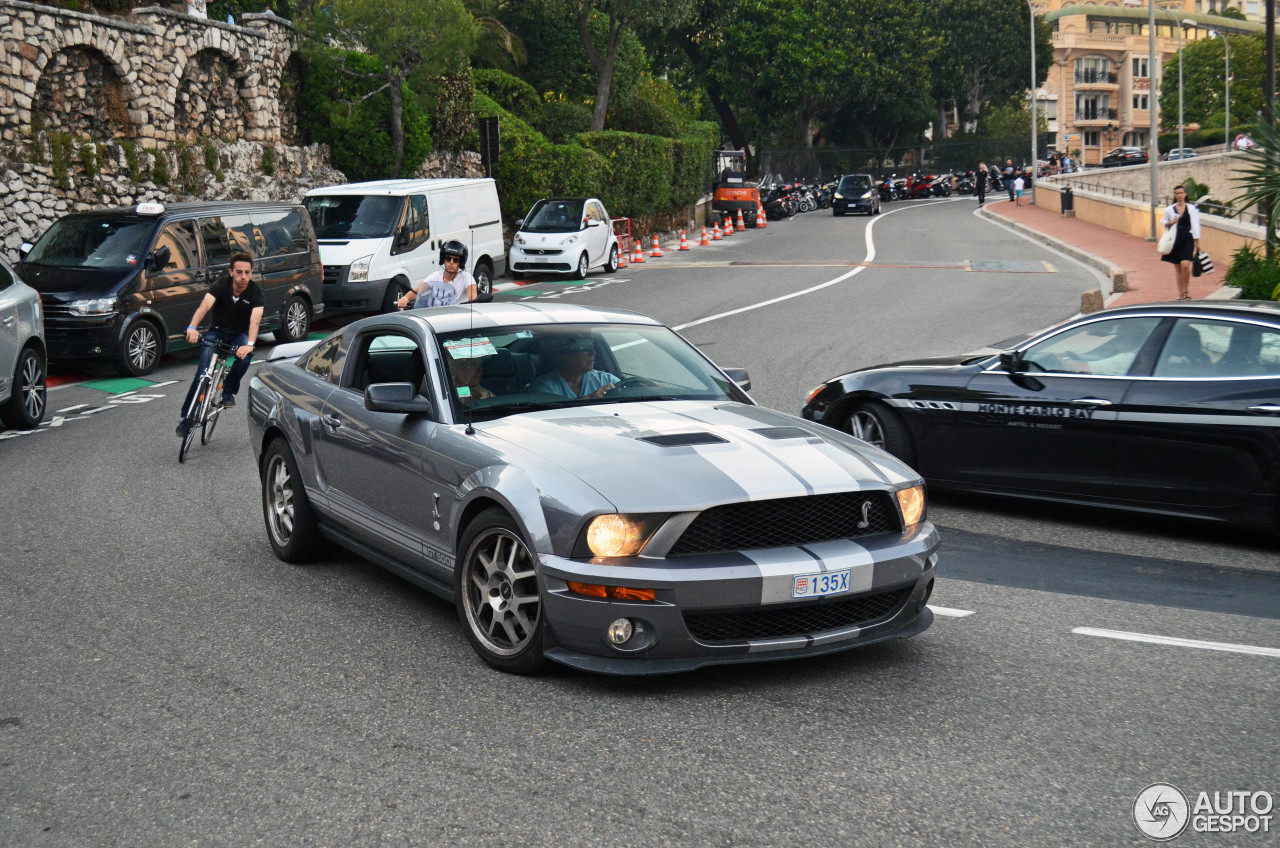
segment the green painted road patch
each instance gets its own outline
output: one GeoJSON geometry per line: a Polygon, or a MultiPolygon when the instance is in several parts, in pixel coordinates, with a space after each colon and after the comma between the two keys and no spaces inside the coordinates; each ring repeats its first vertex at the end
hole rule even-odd
{"type": "Polygon", "coordinates": [[[83,382],[79,385],[112,394],[120,394],[135,391],[153,386],[155,382],[136,378],[120,377],[122,378],[107,378],[83,382]]]}

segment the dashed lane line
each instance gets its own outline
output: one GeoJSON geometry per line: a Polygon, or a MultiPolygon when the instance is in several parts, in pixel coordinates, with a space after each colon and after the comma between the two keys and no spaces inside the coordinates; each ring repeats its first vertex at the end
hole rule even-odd
{"type": "Polygon", "coordinates": [[[967,617],[975,614],[975,611],[958,609],[928,605],[928,608],[936,615],[948,617],[961,618],[967,617]]]}
{"type": "Polygon", "coordinates": [[[1114,630],[1081,627],[1072,629],[1073,634],[1168,646],[1235,653],[1276,658],[1280,658],[1280,648],[1274,648],[1228,643],[1223,643],[1114,630]]]}

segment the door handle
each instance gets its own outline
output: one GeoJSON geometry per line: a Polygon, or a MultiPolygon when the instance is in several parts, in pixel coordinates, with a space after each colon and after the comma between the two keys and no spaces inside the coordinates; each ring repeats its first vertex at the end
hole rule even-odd
{"type": "Polygon", "coordinates": [[[336,415],[329,414],[322,417],[325,424],[333,428],[337,428],[342,426],[342,420],[336,415]]]}
{"type": "Polygon", "coordinates": [[[1264,404],[1260,405],[1249,407],[1249,411],[1264,414],[1280,414],[1280,405],[1276,404],[1264,404]]]}
{"type": "Polygon", "coordinates": [[[5,316],[3,319],[4,326],[10,326],[14,324],[16,320],[14,316],[5,316]]]}
{"type": "Polygon", "coordinates": [[[1113,404],[1109,400],[1098,398],[1087,397],[1085,398],[1078,398],[1071,401],[1073,404],[1085,406],[1098,407],[1104,407],[1113,404]]]}

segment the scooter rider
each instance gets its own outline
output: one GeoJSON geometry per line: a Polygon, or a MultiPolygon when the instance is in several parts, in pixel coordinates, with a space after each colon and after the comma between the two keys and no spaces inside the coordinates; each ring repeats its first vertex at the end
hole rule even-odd
{"type": "Polygon", "coordinates": [[[428,276],[424,281],[396,302],[401,309],[414,305],[423,307],[456,305],[475,301],[477,296],[475,281],[471,274],[465,270],[469,250],[461,241],[450,240],[442,244],[439,253],[439,261],[442,268],[428,276]]]}

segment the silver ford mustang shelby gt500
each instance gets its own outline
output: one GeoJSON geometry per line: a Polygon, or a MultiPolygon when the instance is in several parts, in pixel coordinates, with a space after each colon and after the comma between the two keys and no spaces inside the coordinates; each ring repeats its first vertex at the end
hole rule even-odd
{"type": "Polygon", "coordinates": [[[315,555],[322,536],[455,603],[468,639],[486,663],[507,672],[533,673],[549,660],[597,672],[632,674],[674,672],[714,664],[815,655],[917,634],[928,627],[940,535],[926,519],[924,486],[918,474],[892,456],[843,433],[756,406],[735,379],[749,388],[745,372],[722,371],[671,329],[636,313],[568,306],[500,303],[389,314],[359,320],[314,345],[283,346],[250,381],[250,438],[258,459],[268,539],[281,560],[300,563],[315,555]]]}

